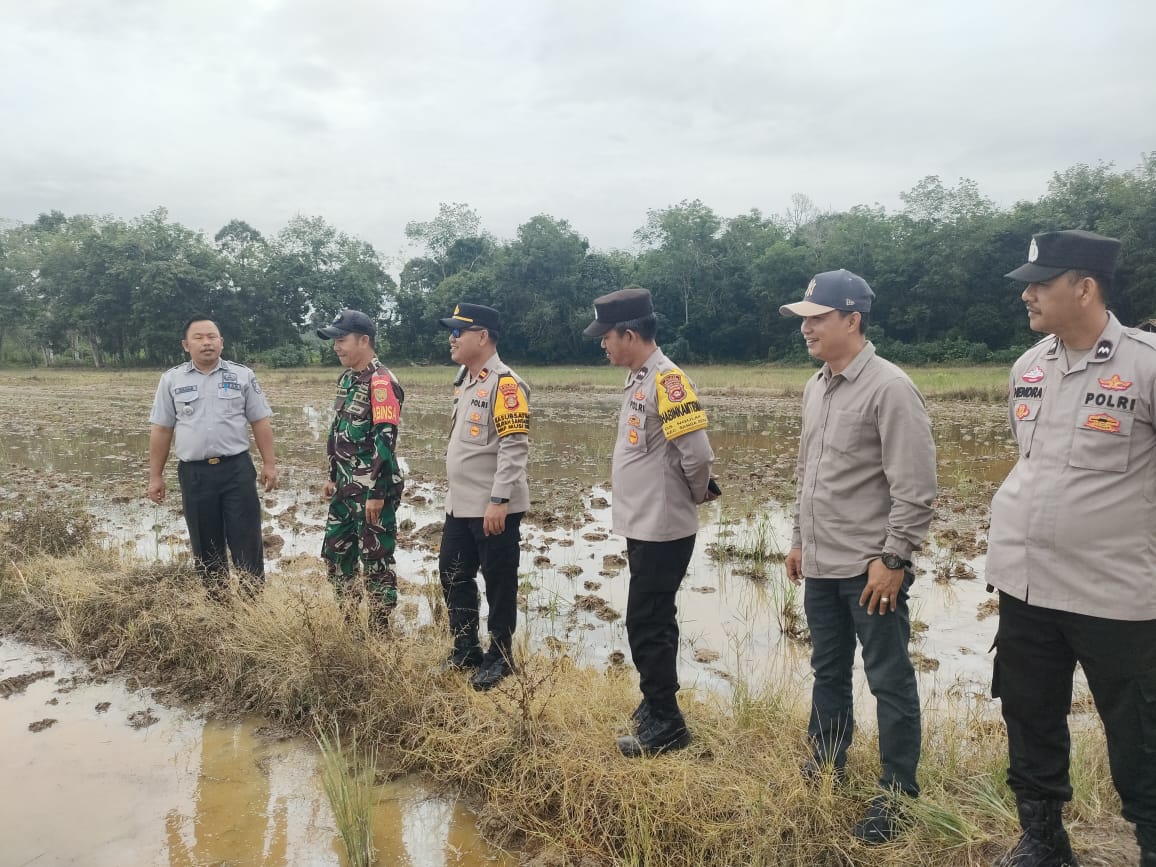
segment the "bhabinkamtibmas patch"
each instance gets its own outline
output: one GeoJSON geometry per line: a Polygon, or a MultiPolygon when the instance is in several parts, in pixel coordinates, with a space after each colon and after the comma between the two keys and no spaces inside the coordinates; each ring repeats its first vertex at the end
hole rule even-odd
{"type": "Polygon", "coordinates": [[[497,393],[493,402],[494,419],[497,435],[503,437],[513,434],[529,434],[529,412],[527,399],[523,390],[512,376],[504,375],[499,378],[496,388],[497,393]]]}
{"type": "Polygon", "coordinates": [[[382,372],[373,374],[371,385],[371,396],[372,418],[374,425],[383,423],[399,426],[401,409],[392,385],[392,380],[387,373],[382,372]]]}
{"type": "Polygon", "coordinates": [[[657,408],[665,437],[672,440],[691,432],[706,428],[708,424],[708,419],[688,379],[678,368],[657,374],[657,408]]]}

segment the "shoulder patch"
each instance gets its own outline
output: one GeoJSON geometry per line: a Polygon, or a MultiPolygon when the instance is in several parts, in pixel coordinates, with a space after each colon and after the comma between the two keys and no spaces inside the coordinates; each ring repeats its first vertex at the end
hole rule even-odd
{"type": "Polygon", "coordinates": [[[524,390],[514,377],[504,373],[498,379],[492,404],[496,431],[499,438],[514,434],[529,434],[529,415],[528,400],[524,390]]]}
{"type": "Polygon", "coordinates": [[[672,440],[691,432],[704,429],[708,426],[708,419],[689,380],[679,368],[674,368],[656,373],[657,410],[666,440],[672,440]]]}
{"type": "Polygon", "coordinates": [[[371,396],[372,418],[373,424],[389,424],[399,427],[400,421],[401,407],[394,390],[392,379],[387,370],[380,370],[373,374],[371,381],[371,396]]]}

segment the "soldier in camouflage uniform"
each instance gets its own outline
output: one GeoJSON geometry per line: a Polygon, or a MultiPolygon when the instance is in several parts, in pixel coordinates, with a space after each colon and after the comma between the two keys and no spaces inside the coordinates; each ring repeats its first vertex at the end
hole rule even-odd
{"type": "Polygon", "coordinates": [[[393,568],[396,539],[396,512],[404,485],[395,454],[403,392],[396,378],[376,357],[373,344],[376,330],[372,319],[357,310],[343,309],[329,327],[316,331],[324,339],[334,339],[334,350],[346,368],[339,381],[327,446],[330,468],[324,492],[331,500],[322,551],[331,578],[340,596],[352,595],[358,560],[362,563],[372,622],[383,628],[397,601],[397,579],[393,568]]]}

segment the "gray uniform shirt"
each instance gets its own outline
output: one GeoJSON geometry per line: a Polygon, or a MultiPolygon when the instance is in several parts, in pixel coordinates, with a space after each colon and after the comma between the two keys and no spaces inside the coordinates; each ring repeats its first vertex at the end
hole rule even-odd
{"type": "Polygon", "coordinates": [[[792,548],[802,548],[802,569],[806,577],[842,579],[864,574],[870,561],[886,551],[907,559],[923,542],[931,520],[936,489],[935,449],[924,399],[906,374],[897,366],[877,356],[869,341],[844,371],[834,376],[827,364],[805,385],[797,477],[797,492],[792,548]]]}
{"type": "Polygon", "coordinates": [[[509,513],[525,512],[529,506],[527,471],[529,442],[527,433],[511,433],[499,437],[495,414],[503,412],[499,404],[512,398],[499,390],[500,381],[508,385],[511,376],[518,385],[528,414],[529,387],[494,353],[474,378],[467,378],[455,391],[451,417],[451,429],[446,458],[448,485],[445,507],[447,514],[465,518],[482,517],[492,497],[508,498],[509,513]]]}
{"type": "Polygon", "coordinates": [[[149,418],[151,424],[175,429],[175,454],[179,461],[194,461],[235,455],[249,450],[249,425],[273,414],[252,370],[242,365],[221,359],[212,371],[202,374],[191,361],[172,368],[162,375],[149,418]]]}
{"type": "Polygon", "coordinates": [[[1008,414],[1021,456],[992,501],[986,580],[1011,596],[1041,607],[1128,621],[1156,619],[1156,433],[1152,409],[1156,403],[1156,336],[1125,327],[1112,315],[1093,350],[1069,369],[1061,341],[1049,336],[1021,356],[1011,371],[1008,414]]]}
{"type": "MultiPolygon", "coordinates": [[[[696,505],[705,501],[714,458],[705,427],[668,439],[660,416],[659,391],[661,387],[665,411],[671,419],[693,418],[693,412],[701,412],[692,384],[660,349],[656,349],[641,368],[626,379],[612,463],[612,526],[614,532],[631,539],[656,542],[675,540],[697,534],[698,524],[696,505]],[[678,378],[670,379],[670,373],[678,373],[678,378]]],[[[705,413],[699,421],[705,426],[705,413]]]]}

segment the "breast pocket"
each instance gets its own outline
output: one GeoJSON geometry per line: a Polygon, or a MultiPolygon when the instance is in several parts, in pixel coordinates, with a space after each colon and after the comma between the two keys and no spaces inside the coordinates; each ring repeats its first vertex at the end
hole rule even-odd
{"type": "Polygon", "coordinates": [[[835,410],[829,416],[826,428],[826,443],[832,448],[839,452],[850,453],[855,452],[862,444],[865,421],[859,413],[845,410],[835,410]]]}
{"type": "Polygon", "coordinates": [[[462,423],[459,438],[462,442],[480,446],[489,444],[493,434],[490,410],[472,407],[463,408],[466,412],[466,416],[462,423]]]}
{"type": "Polygon", "coordinates": [[[200,392],[195,390],[181,393],[172,393],[174,408],[178,421],[185,421],[193,419],[199,415],[205,402],[200,399],[200,392]]]}
{"type": "Polygon", "coordinates": [[[627,451],[633,453],[644,454],[648,451],[647,430],[647,417],[643,411],[630,410],[621,416],[618,433],[619,441],[627,451]]]}
{"type": "Polygon", "coordinates": [[[1012,411],[1015,418],[1015,434],[1021,457],[1029,457],[1037,424],[1037,420],[1041,405],[1040,400],[1024,400],[1016,404],[1012,411]]]}
{"type": "MultiPolygon", "coordinates": [[[[240,390],[240,386],[225,388],[218,388],[217,393],[217,397],[221,411],[223,416],[231,416],[243,413],[245,404],[243,392],[240,390]]],[[[235,385],[231,383],[227,385],[235,385]]]]}
{"type": "Polygon", "coordinates": [[[1091,411],[1083,407],[1076,418],[1076,428],[1074,432],[1069,461],[1071,467],[1107,472],[1124,473],[1128,467],[1131,444],[1131,437],[1134,415],[1109,411],[1091,411]]]}

